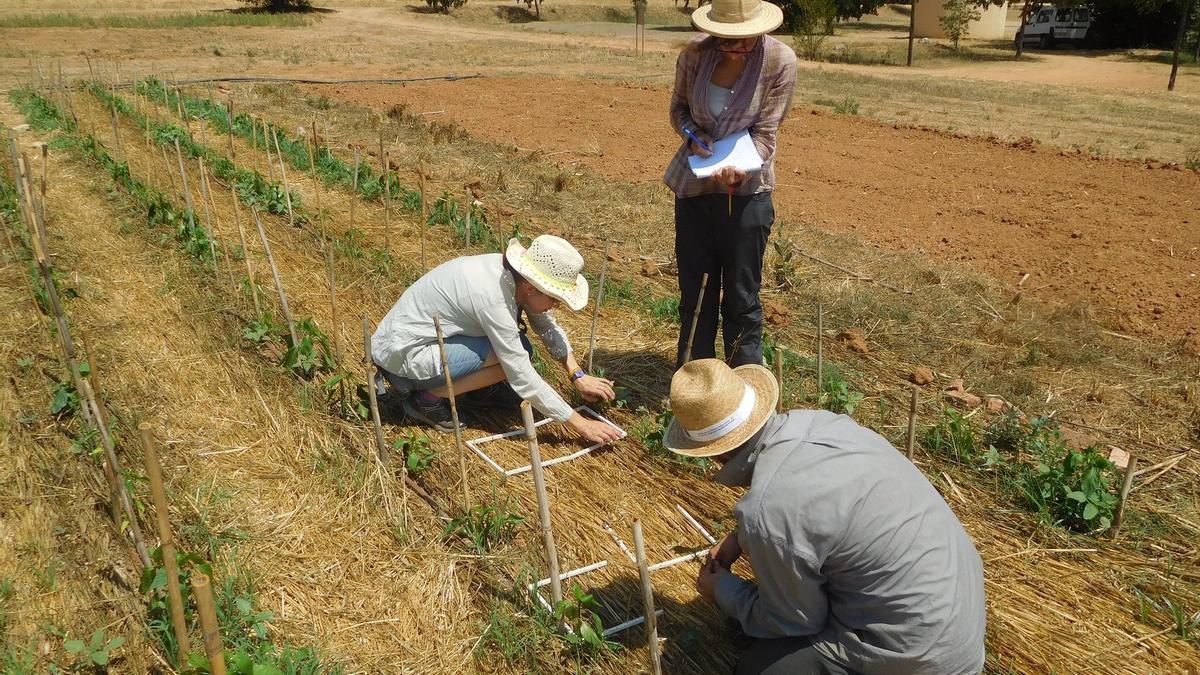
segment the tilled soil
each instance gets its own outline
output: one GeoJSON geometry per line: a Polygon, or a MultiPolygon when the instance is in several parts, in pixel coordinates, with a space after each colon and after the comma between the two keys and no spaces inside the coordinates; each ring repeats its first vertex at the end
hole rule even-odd
{"type": "MultiPolygon", "coordinates": [[[[851,233],[891,250],[914,250],[945,260],[962,262],[1012,284],[1026,295],[1067,303],[1085,303],[1108,315],[1117,330],[1200,346],[1200,171],[1100,158],[1023,143],[1009,143],[879,123],[856,117],[827,114],[796,108],[782,126],[777,164],[776,206],[780,220],[851,233]]],[[[322,94],[382,110],[400,102],[431,120],[456,123],[481,138],[541,151],[561,161],[575,161],[615,180],[657,182],[678,141],[667,124],[668,90],[601,82],[527,77],[507,77],[421,83],[404,86],[314,86],[322,94]]]]}

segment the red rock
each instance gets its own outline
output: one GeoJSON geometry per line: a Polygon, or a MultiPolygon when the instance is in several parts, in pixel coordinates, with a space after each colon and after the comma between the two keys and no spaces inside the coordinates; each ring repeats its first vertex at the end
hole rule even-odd
{"type": "Polygon", "coordinates": [[[657,264],[652,260],[644,260],[642,266],[641,273],[646,276],[657,276],[661,274],[661,272],[657,264]]]}
{"type": "Polygon", "coordinates": [[[1008,405],[1003,399],[995,397],[988,397],[986,401],[987,409],[991,412],[999,413],[1005,411],[1008,405]]]}
{"type": "Polygon", "coordinates": [[[932,383],[936,380],[934,373],[930,367],[920,366],[913,369],[908,376],[909,381],[919,386],[923,386],[932,383]]]}
{"type": "Polygon", "coordinates": [[[960,390],[945,391],[945,397],[968,408],[974,408],[979,406],[982,402],[979,396],[960,390]]]}
{"type": "Polygon", "coordinates": [[[860,329],[856,328],[849,328],[838,334],[837,340],[843,343],[844,346],[851,351],[864,354],[869,352],[869,348],[863,335],[860,329]]]}
{"type": "Polygon", "coordinates": [[[958,392],[960,393],[965,391],[964,387],[964,383],[962,379],[955,379],[950,381],[947,385],[945,389],[946,392],[958,392]]]}
{"type": "Polygon", "coordinates": [[[785,324],[790,317],[790,313],[785,305],[779,302],[764,298],[761,302],[763,309],[763,316],[765,321],[770,325],[776,326],[785,324]]]}

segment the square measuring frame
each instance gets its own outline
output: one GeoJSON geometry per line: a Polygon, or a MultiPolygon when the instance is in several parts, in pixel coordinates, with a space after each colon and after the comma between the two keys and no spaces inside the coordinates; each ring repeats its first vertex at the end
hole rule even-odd
{"type": "MultiPolygon", "coordinates": [[[[488,442],[518,437],[525,434],[524,428],[512,431],[465,441],[466,445],[497,472],[509,477],[532,471],[532,465],[527,465],[511,469],[505,469],[497,462],[483,451],[479,446],[488,442]]],[[[601,447],[602,443],[596,443],[574,453],[542,461],[542,466],[546,467],[565,462],[584,456],[601,447]]],[[[622,434],[622,438],[627,437],[627,432],[611,421],[584,404],[574,409],[608,425],[622,434]]],[[[535,423],[535,428],[554,422],[552,418],[545,418],[535,423]]]]}

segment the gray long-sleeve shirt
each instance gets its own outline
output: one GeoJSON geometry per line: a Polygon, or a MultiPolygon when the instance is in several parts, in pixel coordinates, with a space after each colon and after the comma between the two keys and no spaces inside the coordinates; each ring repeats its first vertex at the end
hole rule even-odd
{"type": "Polygon", "coordinates": [[[862,673],[980,673],[984,662],[985,602],[981,559],[957,517],[921,473],[885,439],[844,416],[822,411],[797,410],[771,417],[753,446],[745,449],[721,471],[718,481],[751,486],[735,508],[738,540],[754,571],[755,583],[727,574],[716,584],[716,601],[724,613],[739,620],[745,633],[757,638],[816,635],[816,648],[828,658],[862,673]]]}
{"type": "MultiPolygon", "coordinates": [[[[537,373],[520,341],[514,279],[504,268],[501,253],[455,258],[435,267],[410,286],[378,325],[372,340],[372,355],[376,363],[388,371],[413,380],[423,380],[442,374],[433,317],[438,314],[444,338],[460,335],[487,337],[514,391],[544,414],[558,421],[566,421],[574,412],[570,405],[537,373]]],[[[553,358],[561,360],[571,352],[567,336],[550,313],[526,313],[530,327],[539,337],[553,358]]]]}

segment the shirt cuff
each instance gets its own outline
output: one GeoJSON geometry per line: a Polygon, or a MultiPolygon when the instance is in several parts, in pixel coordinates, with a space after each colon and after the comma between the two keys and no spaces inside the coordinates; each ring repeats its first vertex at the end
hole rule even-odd
{"type": "Polygon", "coordinates": [[[714,588],[714,595],[717,605],[726,616],[737,619],[740,615],[738,608],[739,601],[747,595],[753,583],[743,579],[731,573],[718,578],[714,588]]]}

